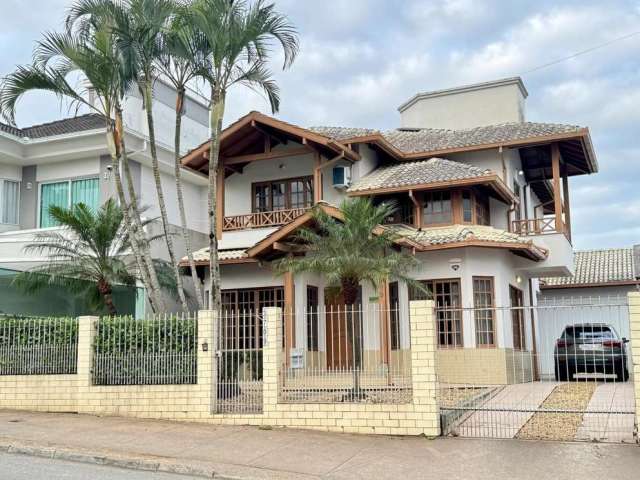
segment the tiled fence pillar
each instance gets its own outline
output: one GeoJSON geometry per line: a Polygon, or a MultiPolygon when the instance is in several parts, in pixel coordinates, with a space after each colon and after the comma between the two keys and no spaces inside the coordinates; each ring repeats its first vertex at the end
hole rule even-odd
{"type": "Polygon", "coordinates": [[[437,346],[434,313],[434,301],[411,301],[409,311],[411,339],[411,361],[414,411],[417,416],[416,421],[416,426],[425,436],[438,436],[440,432],[439,408],[437,402],[438,384],[436,374],[436,350],[437,346]]]}
{"type": "Polygon", "coordinates": [[[263,412],[268,415],[269,412],[275,411],[278,400],[279,386],[279,370],[281,361],[282,349],[282,309],[277,307],[269,307],[263,309],[263,324],[264,332],[263,336],[264,340],[263,345],[263,412]]]}
{"type": "Polygon", "coordinates": [[[629,313],[630,333],[632,360],[632,379],[634,383],[636,422],[636,426],[640,426],[640,292],[632,292],[628,294],[629,313]]]}
{"type": "Polygon", "coordinates": [[[217,348],[218,341],[217,336],[218,331],[217,324],[218,319],[217,312],[210,310],[202,310],[198,312],[197,329],[197,381],[202,403],[209,405],[209,412],[212,413],[216,411],[217,392],[217,359],[215,355],[217,348]]]}
{"type": "Polygon", "coordinates": [[[100,317],[94,316],[80,316],[78,321],[77,369],[77,409],[79,413],[91,411],[89,399],[89,390],[92,384],[93,343],[96,332],[96,327],[100,317]]]}

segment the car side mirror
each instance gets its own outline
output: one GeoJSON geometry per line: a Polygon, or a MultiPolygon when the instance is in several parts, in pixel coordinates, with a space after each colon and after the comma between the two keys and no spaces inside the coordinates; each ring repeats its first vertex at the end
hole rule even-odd
{"type": "Polygon", "coordinates": [[[630,340],[624,337],[622,338],[622,342],[626,344],[627,342],[628,344],[630,340]]]}

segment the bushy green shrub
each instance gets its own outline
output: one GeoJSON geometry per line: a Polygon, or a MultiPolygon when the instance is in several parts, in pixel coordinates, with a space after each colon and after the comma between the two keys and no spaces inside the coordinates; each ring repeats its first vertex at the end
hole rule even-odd
{"type": "Polygon", "coordinates": [[[78,322],[76,318],[65,317],[55,318],[51,317],[47,318],[11,316],[0,316],[0,345],[7,346],[59,345],[67,345],[77,343],[78,328],[78,322]]]}

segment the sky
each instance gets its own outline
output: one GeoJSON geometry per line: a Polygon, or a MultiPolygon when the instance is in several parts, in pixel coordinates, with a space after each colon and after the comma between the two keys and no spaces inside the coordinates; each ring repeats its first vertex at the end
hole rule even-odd
{"type": "MultiPolygon", "coordinates": [[[[417,92],[521,75],[528,90],[527,120],[589,126],[600,168],[599,174],[571,178],[571,206],[574,247],[581,249],[620,247],[640,242],[640,34],[621,40],[577,57],[531,72],[537,67],[640,30],[640,0],[575,1],[463,0],[274,0],[279,11],[287,14],[300,33],[301,51],[292,68],[282,72],[279,52],[274,51],[273,72],[283,92],[279,118],[302,126],[325,125],[352,126],[386,129],[399,126],[398,106],[417,92]]],[[[3,0],[4,15],[0,16],[0,76],[29,61],[34,43],[44,31],[60,29],[70,0],[3,0]]],[[[18,107],[18,126],[24,126],[68,116],[68,109],[46,93],[27,96],[18,107]]],[[[270,113],[265,98],[241,88],[230,91],[225,123],[229,123],[253,109],[270,113]]]]}

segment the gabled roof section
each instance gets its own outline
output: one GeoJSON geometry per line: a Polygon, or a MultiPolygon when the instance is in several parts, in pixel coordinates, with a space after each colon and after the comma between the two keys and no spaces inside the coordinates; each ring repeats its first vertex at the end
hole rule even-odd
{"type": "Polygon", "coordinates": [[[640,269],[634,257],[634,251],[640,251],[640,246],[626,248],[617,248],[581,251],[574,252],[575,272],[573,276],[561,277],[551,277],[541,279],[541,288],[545,289],[558,288],[576,288],[594,286],[640,285],[640,269]]]}
{"type": "Polygon", "coordinates": [[[105,128],[105,120],[104,116],[97,114],[86,114],[42,124],[35,125],[23,128],[20,128],[5,124],[0,123],[0,130],[11,135],[21,138],[27,137],[31,139],[37,139],[69,134],[105,128]]]}
{"type": "MultiPolygon", "coordinates": [[[[337,156],[342,154],[346,159],[354,161],[359,160],[359,155],[345,145],[331,138],[312,131],[263,114],[259,112],[252,111],[223,130],[220,141],[221,158],[232,156],[234,155],[224,151],[230,149],[238,142],[245,142],[248,137],[257,133],[271,135],[284,141],[291,140],[310,146],[310,153],[315,149],[322,151],[329,155],[337,156]]],[[[182,164],[191,168],[200,170],[206,167],[209,145],[209,141],[205,142],[182,158],[182,164]]]]}
{"type": "Polygon", "coordinates": [[[440,158],[433,158],[422,161],[397,163],[377,169],[354,183],[348,190],[349,195],[365,195],[375,193],[388,193],[396,191],[418,190],[440,188],[455,186],[484,184],[490,186],[502,200],[509,202],[515,200],[512,194],[496,173],[491,170],[479,168],[472,165],[440,158]]]}

